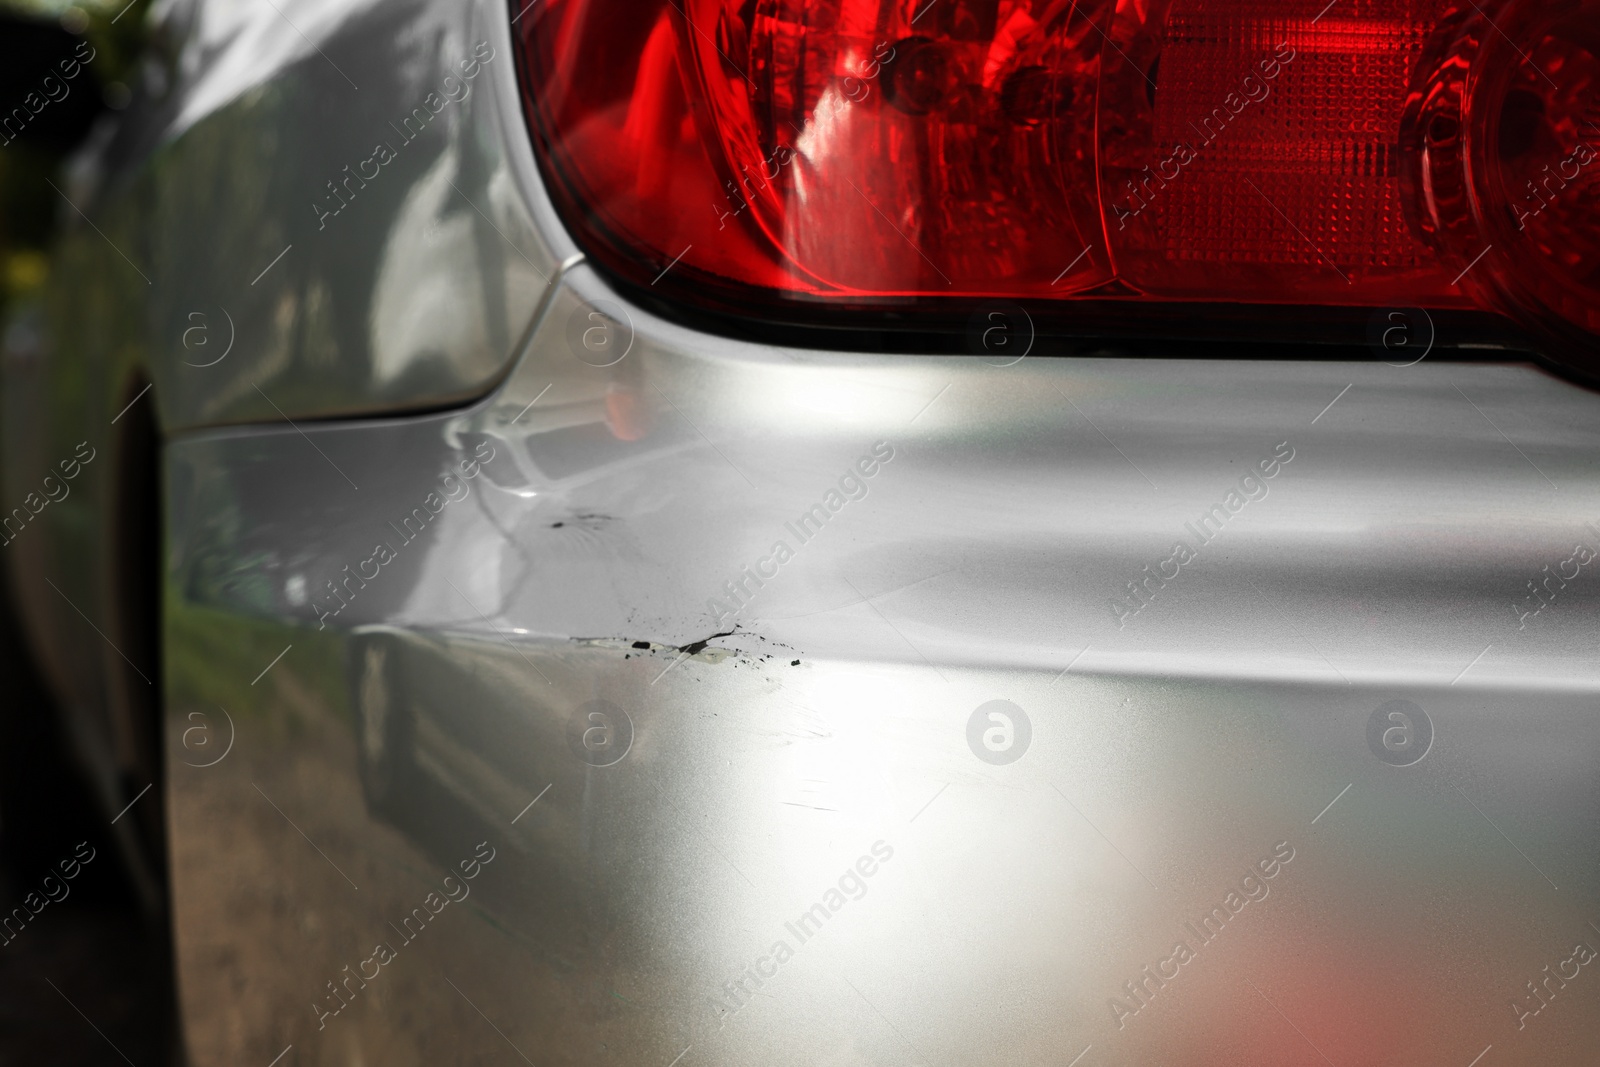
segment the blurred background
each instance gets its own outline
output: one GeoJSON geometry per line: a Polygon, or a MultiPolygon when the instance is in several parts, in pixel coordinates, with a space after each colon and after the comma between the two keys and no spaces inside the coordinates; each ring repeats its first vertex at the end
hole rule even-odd
{"type": "MultiPolygon", "coordinates": [[[[12,608],[8,574],[0,567],[0,915],[7,915],[84,841],[96,856],[69,885],[68,896],[46,905],[12,940],[0,936],[0,1065],[157,1065],[169,1062],[170,1024],[168,935],[161,918],[144,911],[118,863],[117,854],[58,733],[60,723],[32,666],[12,608]]],[[[102,131],[128,103],[141,72],[137,59],[151,0],[65,3],[54,0],[0,0],[0,323],[7,322],[9,309],[46,279],[47,250],[63,213],[72,210],[56,191],[75,148],[102,131]],[[94,59],[74,78],[42,89],[45,77],[59,73],[61,60],[91,53],[94,59]],[[41,108],[45,90],[56,96],[41,108]]]]}
{"type": "Polygon", "coordinates": [[[71,210],[50,185],[60,186],[59,173],[73,149],[93,134],[96,123],[109,120],[132,99],[131,87],[139,76],[137,59],[142,43],[142,29],[152,0],[62,3],[51,0],[0,0],[0,315],[16,296],[43,283],[45,254],[61,212],[71,210]],[[69,83],[67,95],[42,107],[13,138],[2,122],[33,93],[39,93],[45,77],[58,71],[59,61],[70,58],[85,40],[95,56],[85,71],[69,83]]]}

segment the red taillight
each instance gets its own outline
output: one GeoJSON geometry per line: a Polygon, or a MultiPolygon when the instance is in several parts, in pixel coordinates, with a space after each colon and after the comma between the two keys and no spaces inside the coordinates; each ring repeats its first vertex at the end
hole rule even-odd
{"type": "Polygon", "coordinates": [[[1445,256],[1457,261],[1481,256],[1485,270],[1474,266],[1466,283],[1482,303],[1501,305],[1571,352],[1593,352],[1600,327],[1600,45],[1600,5],[1579,0],[1511,4],[1485,29],[1488,16],[1474,8],[1456,15],[1437,37],[1424,65],[1425,89],[1413,102],[1416,131],[1413,173],[1423,226],[1445,256]]]}
{"type": "Polygon", "coordinates": [[[1595,349],[1600,258],[1600,100],[1600,20],[1592,0],[1089,0],[542,0],[519,23],[529,112],[552,193],[582,245],[624,280],[692,302],[710,299],[760,317],[784,302],[881,309],[934,299],[1044,299],[1070,315],[1074,301],[1195,303],[1356,307],[1412,306],[1502,312],[1575,351],[1595,349]]]}

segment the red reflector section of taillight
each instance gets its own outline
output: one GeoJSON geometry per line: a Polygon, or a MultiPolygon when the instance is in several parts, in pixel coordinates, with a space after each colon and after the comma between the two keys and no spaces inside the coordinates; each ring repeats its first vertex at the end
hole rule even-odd
{"type": "Polygon", "coordinates": [[[758,317],[787,302],[871,308],[967,298],[1047,299],[1068,315],[1074,301],[1457,308],[1503,312],[1572,349],[1594,348],[1600,245],[1596,34],[1595,0],[1171,0],[542,0],[518,20],[528,111],[551,193],[582,245],[624,280],[692,303],[709,297],[758,317]]]}
{"type": "MultiPolygon", "coordinates": [[[[1145,292],[1182,296],[1210,295],[1308,302],[1362,303],[1389,299],[1398,285],[1414,303],[1450,302],[1449,277],[1406,218],[1399,185],[1400,122],[1410,74],[1438,8],[1438,0],[1398,0],[1309,6],[1305,15],[1251,0],[1174,4],[1160,33],[1131,34],[1127,55],[1145,39],[1149,66],[1159,68],[1152,107],[1136,109],[1101,155],[1102,195],[1120,273],[1145,292]]],[[[1107,81],[1129,96],[1149,86],[1129,63],[1120,63],[1107,81]]]]}

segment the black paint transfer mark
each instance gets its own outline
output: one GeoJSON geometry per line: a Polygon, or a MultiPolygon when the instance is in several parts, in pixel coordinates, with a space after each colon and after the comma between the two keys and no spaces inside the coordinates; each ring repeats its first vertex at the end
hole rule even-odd
{"type": "MultiPolygon", "coordinates": [[[[577,644],[605,647],[619,650],[627,649],[654,654],[658,652],[693,655],[703,653],[712,641],[739,633],[737,627],[726,631],[712,634],[703,639],[679,646],[642,639],[631,639],[624,637],[604,638],[575,636],[568,639],[577,644]]],[[[711,651],[722,653],[738,653],[737,649],[715,649],[711,651]]],[[[632,652],[626,652],[624,658],[631,658],[632,652]]]]}
{"type": "Polygon", "coordinates": [[[690,655],[695,655],[705,650],[710,641],[720,638],[733,635],[738,632],[736,628],[728,631],[717,633],[699,641],[678,647],[678,651],[690,655]]]}

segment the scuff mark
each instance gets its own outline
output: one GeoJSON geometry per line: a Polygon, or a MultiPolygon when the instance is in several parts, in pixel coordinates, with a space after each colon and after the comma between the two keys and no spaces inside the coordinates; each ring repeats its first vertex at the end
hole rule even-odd
{"type": "Polygon", "coordinates": [[[585,512],[572,515],[565,519],[551,523],[549,529],[560,529],[570,524],[592,530],[597,530],[606,524],[616,521],[615,517],[600,513],[585,512]]]}
{"type": "Polygon", "coordinates": [[[705,638],[681,645],[623,637],[604,638],[598,637],[574,637],[570,639],[573,643],[587,646],[623,650],[627,659],[636,653],[642,655],[647,652],[652,655],[659,653],[683,654],[711,662],[720,662],[728,657],[746,654],[738,649],[708,647],[712,641],[742,632],[736,628],[709,635],[705,638]]]}
{"type": "Polygon", "coordinates": [[[731,636],[737,633],[737,629],[716,633],[699,641],[677,647],[677,651],[691,655],[695,655],[705,650],[710,641],[723,637],[731,636]]]}

